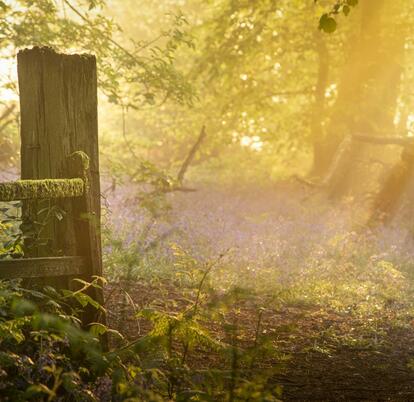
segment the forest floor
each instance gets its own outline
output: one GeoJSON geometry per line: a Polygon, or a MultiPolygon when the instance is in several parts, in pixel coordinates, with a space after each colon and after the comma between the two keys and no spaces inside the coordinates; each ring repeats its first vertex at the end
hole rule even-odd
{"type": "MultiPolygon", "coordinates": [[[[409,232],[398,226],[381,228],[374,233],[360,231],[356,216],[361,216],[352,203],[345,203],[339,208],[308,197],[306,190],[296,185],[282,184],[272,189],[216,190],[205,188],[193,194],[172,194],[172,211],[167,220],[152,224],[141,242],[152,244],[158,235],[162,240],[151,252],[137,260],[122,260],[113,249],[107,255],[107,268],[113,278],[106,290],[110,325],[132,340],[145,336],[153,328],[151,322],[135,315],[139,311],[148,307],[176,316],[190,308],[198,297],[200,288],[195,271],[199,274],[210,267],[209,282],[202,294],[199,321],[211,337],[224,344],[235,343],[242,350],[260,349],[253,358],[237,367],[240,377],[266,377],[266,383],[279,387],[282,400],[321,401],[359,400],[378,401],[414,401],[414,310],[411,302],[414,272],[414,245],[409,232]],[[238,288],[238,296],[229,299],[226,295],[238,288]],[[233,323],[231,334],[223,323],[233,323]],[[172,248],[186,251],[171,253],[165,251],[172,248]],[[212,309],[218,309],[220,314],[211,314],[212,309]]],[[[145,224],[144,217],[130,218],[136,213],[128,207],[133,204],[131,194],[123,194],[124,205],[115,197],[118,207],[112,210],[114,222],[129,222],[117,233],[125,233],[123,244],[137,252],[134,239],[145,224]]],[[[211,348],[198,345],[186,355],[186,364],[194,371],[222,369],[230,364],[224,355],[211,348]]]]}
{"type": "MultiPolygon", "coordinates": [[[[376,322],[376,333],[367,331],[366,319],[357,319],[349,315],[316,307],[302,306],[286,306],[277,310],[269,309],[263,317],[261,330],[279,353],[275,356],[263,356],[257,361],[253,373],[271,368],[277,372],[268,380],[282,387],[281,400],[320,401],[360,400],[375,401],[414,401],[414,372],[411,361],[414,357],[414,334],[413,317],[407,317],[406,326],[395,326],[395,317],[399,312],[397,307],[390,307],[388,315],[382,314],[381,320],[376,322]]],[[[133,310],[126,313],[122,289],[128,288],[128,293],[138,306],[165,298],[178,302],[186,299],[174,288],[170,286],[170,293],[165,294],[166,284],[161,292],[159,286],[150,286],[146,283],[122,283],[109,286],[108,291],[112,296],[109,308],[113,313],[110,323],[132,340],[147,333],[151,328],[148,322],[133,319],[133,310]]],[[[243,339],[239,341],[247,347],[254,344],[256,325],[256,309],[247,303],[238,307],[238,324],[243,330],[243,339]]],[[[223,357],[218,353],[214,353],[209,349],[196,349],[189,355],[188,364],[193,370],[218,369],[223,368],[223,357]]],[[[212,321],[206,326],[212,336],[218,339],[226,339],[226,334],[212,321]]]]}

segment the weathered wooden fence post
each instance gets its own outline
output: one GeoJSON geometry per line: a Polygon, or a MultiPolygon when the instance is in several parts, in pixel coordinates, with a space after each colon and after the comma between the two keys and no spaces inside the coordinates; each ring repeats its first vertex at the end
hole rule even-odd
{"type": "MultiPolygon", "coordinates": [[[[102,268],[100,226],[100,195],[97,110],[97,82],[96,59],[90,55],[69,55],[59,54],[49,48],[36,48],[20,51],[18,55],[18,72],[21,112],[21,169],[22,179],[60,179],[83,176],[86,180],[84,196],[72,199],[63,197],[58,204],[66,211],[62,220],[48,223],[44,231],[50,239],[54,250],[59,250],[59,255],[84,257],[86,262],[84,271],[81,276],[89,281],[94,275],[102,276],[102,268]],[[89,158],[89,169],[86,167],[89,158]]],[[[39,200],[24,202],[23,216],[35,218],[41,208],[39,200]]],[[[102,291],[93,288],[91,295],[99,302],[103,302],[102,291]]],[[[41,251],[33,249],[30,257],[43,257],[41,251]]],[[[60,288],[66,285],[62,276],[59,283],[60,288]]],[[[94,318],[91,311],[87,320],[91,322],[94,318]]]]}

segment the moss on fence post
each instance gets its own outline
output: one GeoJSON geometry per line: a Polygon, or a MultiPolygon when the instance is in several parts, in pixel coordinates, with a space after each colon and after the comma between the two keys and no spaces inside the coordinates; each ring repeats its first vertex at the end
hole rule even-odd
{"type": "Polygon", "coordinates": [[[69,166],[68,170],[70,174],[74,177],[79,177],[83,179],[85,187],[85,192],[89,191],[89,182],[88,178],[89,174],[90,161],[89,157],[85,152],[81,151],[76,151],[69,155],[68,160],[69,166]]]}
{"type": "Polygon", "coordinates": [[[13,182],[0,183],[0,201],[34,200],[38,199],[59,198],[68,198],[79,197],[83,195],[85,190],[85,181],[81,178],[76,178],[72,179],[54,179],[32,180],[20,180],[13,182]]]}

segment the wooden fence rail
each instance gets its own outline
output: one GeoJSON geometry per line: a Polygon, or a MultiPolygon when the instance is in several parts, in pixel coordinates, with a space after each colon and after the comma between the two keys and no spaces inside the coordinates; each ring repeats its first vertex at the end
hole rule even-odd
{"type": "Polygon", "coordinates": [[[25,258],[9,260],[0,260],[0,277],[3,279],[26,279],[70,276],[80,276],[85,270],[87,263],[85,257],[74,256],[76,257],[55,257],[33,258],[25,258]]]}

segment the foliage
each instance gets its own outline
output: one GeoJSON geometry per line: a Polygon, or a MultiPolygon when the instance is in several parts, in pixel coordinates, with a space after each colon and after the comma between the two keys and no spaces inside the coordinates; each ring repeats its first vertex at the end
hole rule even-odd
{"type": "MultiPolygon", "coordinates": [[[[177,53],[187,77],[201,95],[189,112],[186,108],[167,102],[161,108],[138,114],[131,109],[105,119],[105,123],[113,127],[114,132],[105,133],[105,144],[110,143],[108,155],[104,158],[105,164],[129,166],[132,162],[129,154],[118,151],[125,148],[127,142],[139,158],[146,158],[167,169],[173,177],[195,140],[203,123],[206,125],[207,137],[199,151],[189,174],[198,168],[209,173],[212,169],[221,171],[236,183],[239,177],[233,177],[239,171],[227,167],[241,162],[247,167],[245,171],[254,170],[258,160],[263,164],[262,172],[274,169],[278,178],[289,173],[277,167],[292,165],[296,170],[306,171],[309,148],[313,140],[309,124],[313,107],[315,81],[317,80],[317,25],[324,8],[311,2],[274,1],[257,2],[253,7],[250,2],[212,1],[200,13],[196,1],[186,1],[182,7],[188,17],[189,29],[196,46],[196,52],[183,48],[177,53]],[[123,122],[122,135],[120,123],[123,122]]],[[[346,27],[335,38],[322,38],[329,45],[336,46],[330,71],[334,74],[328,83],[335,82],[337,65],[342,62],[342,42],[345,41],[346,27]]],[[[148,19],[150,11],[159,14],[182,3],[172,0],[168,6],[160,6],[162,10],[146,2],[144,8],[136,10],[137,19],[148,19]]],[[[148,22],[145,28],[134,24],[130,29],[137,36],[157,28],[157,21],[148,22]]],[[[127,3],[113,11],[117,18],[128,20],[130,7],[127,3]]],[[[203,181],[204,177],[198,169],[192,176],[203,181]]]]}
{"type": "Polygon", "coordinates": [[[93,334],[93,330],[86,332],[81,329],[78,314],[81,306],[76,303],[71,305],[71,300],[85,300],[86,294],[73,292],[63,295],[48,287],[42,292],[22,288],[18,283],[2,281],[0,285],[0,309],[1,313],[0,326],[1,339],[0,348],[1,363],[0,390],[1,399],[17,401],[34,400],[57,400],[62,393],[75,400],[95,400],[91,386],[94,380],[108,368],[108,360],[102,353],[99,341],[93,334]]]}
{"type": "MultiPolygon", "coordinates": [[[[85,293],[90,286],[101,286],[99,277],[90,284],[77,280],[82,286],[79,290],[58,292],[48,286],[43,291],[23,289],[18,283],[0,282],[0,331],[1,335],[0,352],[1,367],[0,376],[0,395],[3,401],[43,400],[47,401],[60,400],[92,401],[99,400],[136,400],[155,401],[168,399],[180,401],[201,400],[261,400],[275,401],[277,393],[271,392],[265,380],[271,372],[250,379],[239,377],[238,364],[234,360],[236,352],[241,365],[245,358],[253,370],[253,359],[257,358],[262,342],[256,339],[253,349],[243,352],[236,343],[228,345],[213,338],[201,324],[202,311],[201,296],[203,281],[199,283],[199,292],[193,304],[178,314],[146,309],[137,313],[136,317],[152,321],[152,331],[129,344],[122,340],[121,334],[97,322],[85,330],[80,327],[80,315],[83,309],[90,304],[97,309],[103,309],[85,293]],[[187,363],[190,353],[200,347],[221,352],[229,356],[229,371],[198,371],[190,368],[187,363]],[[120,347],[106,352],[101,349],[98,337],[104,334],[115,336],[121,343],[120,347]]],[[[203,274],[203,279],[210,272],[211,266],[203,274]]]]}
{"type": "MultiPolygon", "coordinates": [[[[207,136],[190,170],[189,180],[204,182],[214,180],[218,170],[223,182],[239,183],[238,172],[252,172],[256,179],[267,181],[269,171],[274,171],[271,177],[276,180],[291,174],[292,170],[305,175],[309,168],[318,145],[338,141],[344,129],[366,131],[366,119],[378,130],[386,130],[384,125],[376,123],[385,117],[378,112],[383,105],[375,105],[387,88],[395,88],[396,99],[391,108],[393,115],[400,116],[398,131],[405,132],[412,101],[409,91],[410,71],[396,59],[396,64],[403,68],[401,85],[382,84],[394,71],[391,63],[380,67],[385,53],[394,59],[385,42],[392,41],[391,49],[398,49],[400,32],[393,28],[409,20],[412,6],[405,1],[390,2],[383,10],[373,2],[373,10],[384,15],[380,36],[384,38],[378,47],[366,45],[371,51],[358,50],[367,36],[360,34],[365,8],[355,1],[263,1],[254,3],[219,0],[209,2],[202,7],[195,0],[171,1],[161,5],[153,5],[149,0],[133,15],[144,24],[131,24],[129,29],[133,36],[145,36],[156,30],[158,22],[154,15],[162,16],[167,11],[182,8],[189,22],[189,31],[194,39],[196,50],[181,48],[177,54],[179,64],[200,95],[190,110],[173,103],[165,103],[159,108],[142,113],[126,110],[107,117],[104,124],[110,127],[105,133],[109,151],[103,160],[106,166],[117,164],[124,167],[137,162],[125,150],[124,133],[138,158],[147,159],[166,170],[173,177],[194,142],[202,125],[206,125],[207,136]],[[361,85],[352,78],[364,76],[365,83],[359,90],[351,88],[361,85]],[[365,74],[363,65],[370,65],[378,74],[365,74]],[[244,169],[234,169],[230,167],[243,164],[244,169]],[[347,70],[356,70],[362,73],[354,75],[347,70]],[[403,102],[398,100],[398,93],[405,97],[403,102]],[[333,33],[325,36],[324,29],[333,33]]],[[[129,1],[110,12],[122,21],[128,21],[131,8],[129,1]]],[[[396,128],[391,120],[390,132],[396,128]]]]}
{"type": "Polygon", "coordinates": [[[59,254],[61,250],[56,250],[46,230],[47,226],[54,222],[58,223],[64,219],[66,215],[66,211],[59,206],[46,199],[39,201],[39,208],[34,219],[24,219],[22,216],[22,206],[20,201],[4,203],[1,203],[0,214],[0,259],[20,258],[35,248],[42,250],[45,254],[54,255],[59,254]]]}
{"type": "MultiPolygon", "coordinates": [[[[381,350],[386,338],[385,316],[390,313],[394,328],[404,328],[410,323],[411,287],[406,281],[411,268],[401,264],[403,252],[399,249],[381,250],[374,233],[359,234],[337,230],[336,236],[329,227],[316,230],[310,218],[301,213],[296,217],[303,222],[299,231],[289,232],[293,211],[285,211],[286,219],[254,216],[249,224],[257,228],[267,224],[289,236],[289,242],[283,246],[277,232],[270,238],[262,237],[261,251],[248,256],[248,249],[241,242],[239,251],[221,252],[214,257],[203,258],[190,252],[183,245],[173,243],[167,257],[163,248],[153,249],[153,258],[143,255],[136,245],[142,241],[134,230],[130,249],[124,246],[117,230],[106,241],[106,264],[112,277],[105,307],[99,305],[86,294],[89,286],[102,286],[100,277],[90,284],[77,280],[78,290],[56,292],[52,289],[28,290],[15,283],[2,282],[0,302],[2,339],[0,350],[5,361],[0,380],[0,395],[5,399],[18,395],[21,400],[126,400],[149,401],[173,400],[180,401],[277,401],[285,395],[278,379],[291,363],[285,345],[300,347],[301,353],[332,356],[337,348],[381,350]],[[344,332],[343,328],[325,328],[320,334],[306,330],[302,335],[297,327],[303,318],[298,319],[295,324],[285,324],[282,312],[300,310],[313,321],[316,314],[322,314],[321,326],[333,317],[344,317],[352,330],[344,332]],[[104,310],[121,334],[98,322],[82,330],[79,319],[83,309],[90,305],[99,311],[104,310]],[[111,348],[105,352],[99,347],[98,336],[109,335],[111,348]],[[134,293],[134,285],[143,280],[139,294],[134,293]],[[132,323],[143,330],[131,331],[126,328],[132,323]],[[279,258],[271,254],[276,244],[279,258]],[[298,346],[298,338],[310,338],[298,346]],[[306,248],[302,240],[304,235],[307,239],[306,248]]],[[[190,236],[194,246],[201,235],[190,224],[190,236]]],[[[227,241],[224,235],[218,241],[222,247],[227,241]]],[[[198,225],[202,225],[199,214],[195,214],[198,225]]],[[[217,236],[212,232],[209,244],[217,236]]],[[[217,211],[213,222],[219,222],[217,211]]],[[[213,207],[211,199],[204,202],[213,207]]]]}
{"type": "MultiPolygon", "coordinates": [[[[323,14],[320,19],[319,26],[320,29],[327,33],[333,33],[337,28],[337,23],[334,17],[342,14],[346,16],[350,14],[352,8],[357,6],[359,2],[358,0],[342,0],[337,2],[329,13],[323,14]]],[[[319,0],[315,0],[315,4],[316,2],[319,0]]]]}
{"type": "Polygon", "coordinates": [[[1,244],[0,253],[0,258],[3,258],[13,256],[19,256],[23,254],[23,241],[21,233],[18,226],[21,221],[20,218],[20,202],[15,202],[13,203],[2,203],[2,207],[0,210],[0,246],[1,244]]]}
{"type": "Polygon", "coordinates": [[[72,2],[68,0],[57,2],[50,0],[33,1],[20,0],[11,4],[1,2],[0,48],[13,51],[10,56],[14,56],[15,49],[31,46],[52,46],[58,50],[85,51],[97,55],[100,73],[100,86],[112,102],[139,109],[146,104],[153,105],[168,98],[181,102],[190,102],[194,94],[190,86],[174,67],[174,58],[177,48],[183,44],[192,46],[191,40],[184,32],[186,21],[182,15],[171,16],[171,28],[161,32],[160,38],[165,39],[164,47],[155,46],[152,42],[144,42],[124,39],[121,46],[118,38],[122,29],[112,20],[102,14],[106,2],[93,0],[72,2]]]}

